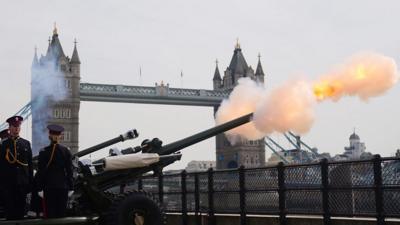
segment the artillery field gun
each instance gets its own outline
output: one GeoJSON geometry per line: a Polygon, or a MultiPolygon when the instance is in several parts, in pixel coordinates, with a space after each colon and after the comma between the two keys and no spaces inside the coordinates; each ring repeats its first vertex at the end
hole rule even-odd
{"type": "MultiPolygon", "coordinates": [[[[130,131],[125,134],[87,149],[80,151],[74,155],[77,163],[76,167],[77,175],[74,182],[74,192],[70,199],[70,206],[68,214],[73,217],[98,218],[95,223],[105,225],[153,225],[166,224],[165,215],[161,206],[156,199],[149,194],[141,190],[119,193],[109,192],[110,188],[118,187],[127,183],[131,183],[145,174],[152,171],[156,174],[161,173],[163,168],[173,163],[181,158],[180,150],[214,136],[249,122],[252,118],[252,114],[246,115],[180,140],[163,146],[161,141],[156,138],[150,141],[146,140],[139,146],[118,151],[113,151],[111,156],[89,163],[83,163],[79,158],[122,141],[137,138],[139,134],[134,130],[130,131]]],[[[73,218],[65,218],[58,221],[63,224],[67,224],[69,220],[73,220],[73,218]]],[[[34,224],[50,224],[48,222],[42,221],[34,224]]],[[[24,224],[20,220],[18,224],[24,224]]]]}

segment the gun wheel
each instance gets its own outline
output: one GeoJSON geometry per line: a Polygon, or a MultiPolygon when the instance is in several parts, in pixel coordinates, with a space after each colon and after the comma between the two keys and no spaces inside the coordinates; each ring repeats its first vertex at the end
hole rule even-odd
{"type": "Polygon", "coordinates": [[[166,217],[164,212],[162,208],[154,198],[151,194],[143,191],[131,191],[120,195],[114,199],[112,204],[106,217],[107,225],[162,225],[166,224],[166,217]]]}

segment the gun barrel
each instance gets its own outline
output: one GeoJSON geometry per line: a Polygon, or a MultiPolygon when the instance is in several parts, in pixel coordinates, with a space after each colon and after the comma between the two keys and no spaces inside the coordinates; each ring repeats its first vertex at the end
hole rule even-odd
{"type": "Polygon", "coordinates": [[[131,147],[121,150],[121,154],[125,155],[126,154],[132,154],[137,153],[141,151],[141,149],[138,145],[137,147],[131,147]]]}
{"type": "Polygon", "coordinates": [[[238,118],[217,126],[188,137],[172,143],[166,145],[161,148],[159,152],[160,155],[166,155],[171,154],[180,150],[184,148],[192,145],[219,134],[247,123],[250,122],[253,115],[253,113],[249,113],[251,114],[248,114],[238,118]]]}
{"type": "Polygon", "coordinates": [[[138,137],[138,132],[134,129],[135,130],[131,130],[124,134],[104,142],[91,147],[84,150],[78,152],[74,154],[74,156],[79,157],[81,157],[89,154],[103,148],[110,146],[119,142],[122,142],[126,140],[133,139],[137,137],[138,137]]]}

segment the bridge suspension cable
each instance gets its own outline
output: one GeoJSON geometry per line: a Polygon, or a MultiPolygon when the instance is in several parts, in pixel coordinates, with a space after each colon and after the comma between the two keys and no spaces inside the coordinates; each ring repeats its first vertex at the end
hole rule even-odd
{"type": "Polygon", "coordinates": [[[320,156],[316,148],[312,148],[300,139],[300,136],[296,135],[291,132],[283,133],[283,135],[288,141],[291,145],[295,147],[295,149],[286,149],[279,144],[272,138],[267,136],[264,140],[265,145],[282,161],[286,164],[292,163],[293,162],[302,163],[306,161],[310,162],[316,159],[320,156]],[[292,151],[297,150],[297,157],[292,159],[293,155],[292,151]],[[302,149],[303,145],[306,149],[302,149]],[[311,156],[306,151],[307,149],[311,156]]]}
{"type": "MultiPolygon", "coordinates": [[[[28,103],[13,115],[16,116],[20,116],[24,118],[24,120],[28,119],[31,115],[31,102],[28,103]]],[[[4,129],[8,128],[8,124],[5,122],[3,122],[0,126],[0,130],[4,130],[4,129]]]]}
{"type": "Polygon", "coordinates": [[[277,156],[286,164],[288,164],[290,163],[285,157],[278,153],[278,148],[281,152],[285,152],[286,150],[271,138],[269,137],[265,137],[264,142],[267,147],[277,156]]]}
{"type": "Polygon", "coordinates": [[[290,131],[286,133],[284,133],[285,138],[295,147],[299,149],[303,148],[301,147],[303,146],[312,153],[313,153],[313,156],[318,157],[319,155],[318,151],[316,148],[312,148],[300,139],[300,136],[294,134],[294,133],[290,131]],[[294,139],[296,140],[293,140],[294,139]]]}

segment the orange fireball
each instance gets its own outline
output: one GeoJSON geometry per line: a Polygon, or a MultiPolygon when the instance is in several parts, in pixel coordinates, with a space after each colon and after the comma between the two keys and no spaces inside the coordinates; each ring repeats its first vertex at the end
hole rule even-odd
{"type": "Polygon", "coordinates": [[[313,90],[314,90],[314,94],[318,100],[323,100],[328,97],[332,97],[335,93],[336,91],[334,86],[330,84],[325,82],[321,82],[314,85],[313,90]]]}

